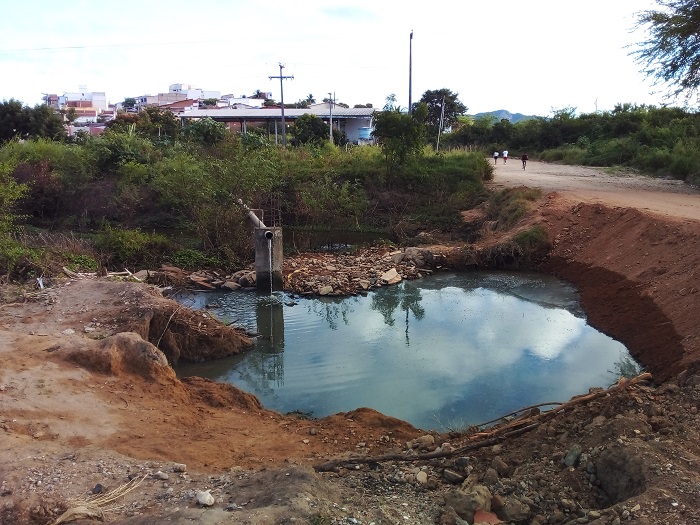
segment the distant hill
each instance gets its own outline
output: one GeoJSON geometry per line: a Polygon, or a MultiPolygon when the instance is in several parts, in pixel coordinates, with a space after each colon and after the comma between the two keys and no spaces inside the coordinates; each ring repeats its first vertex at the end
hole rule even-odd
{"type": "Polygon", "coordinates": [[[536,115],[526,115],[519,113],[512,113],[506,110],[502,109],[500,110],[492,111],[488,112],[478,113],[473,116],[476,118],[491,115],[495,117],[499,121],[503,119],[507,119],[514,124],[520,121],[529,119],[538,118],[536,115]]]}

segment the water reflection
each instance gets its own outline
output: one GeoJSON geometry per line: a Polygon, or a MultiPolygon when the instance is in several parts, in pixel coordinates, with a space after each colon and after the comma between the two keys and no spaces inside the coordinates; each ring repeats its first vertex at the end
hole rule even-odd
{"type": "Polygon", "coordinates": [[[265,297],[247,292],[190,299],[190,303],[207,308],[226,322],[233,321],[258,335],[254,351],[234,358],[184,367],[178,373],[202,376],[234,384],[257,395],[266,407],[284,412],[298,410],[320,417],[366,405],[424,428],[453,427],[487,421],[529,405],[566,400],[595,386],[606,387],[618,378],[613,373],[632,360],[623,345],[587,326],[574,289],[562,282],[544,275],[492,273],[484,274],[444,274],[377,290],[366,297],[297,299],[280,292],[265,297]]]}
{"type": "Polygon", "coordinates": [[[406,346],[410,346],[409,329],[409,314],[413,314],[414,319],[419,320],[425,316],[425,310],[421,303],[422,297],[420,288],[416,286],[407,286],[404,284],[386,290],[386,293],[376,293],[372,295],[372,299],[371,308],[379,312],[383,317],[384,321],[387,326],[393,327],[395,324],[394,312],[398,310],[405,312],[405,342],[406,346]]]}

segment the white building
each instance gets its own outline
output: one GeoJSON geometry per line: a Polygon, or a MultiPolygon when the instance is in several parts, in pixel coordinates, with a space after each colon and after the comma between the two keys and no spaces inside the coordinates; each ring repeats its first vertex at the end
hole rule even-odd
{"type": "Polygon", "coordinates": [[[174,93],[185,94],[187,99],[193,99],[197,100],[208,99],[218,99],[222,96],[220,91],[204,90],[196,88],[189,84],[173,84],[169,86],[169,93],[174,93]]]}
{"type": "MultiPolygon", "coordinates": [[[[71,102],[82,102],[80,103],[90,102],[89,106],[102,111],[108,110],[108,106],[105,92],[88,92],[85,88],[85,86],[81,86],[80,91],[74,92],[67,92],[58,97],[58,103],[60,108],[69,106],[71,102]]],[[[87,106],[84,104],[79,104],[82,106],[87,106]]]]}

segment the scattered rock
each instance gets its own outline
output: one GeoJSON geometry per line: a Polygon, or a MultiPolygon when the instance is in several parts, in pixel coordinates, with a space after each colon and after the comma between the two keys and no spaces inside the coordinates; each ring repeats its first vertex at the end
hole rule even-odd
{"type": "Polygon", "coordinates": [[[202,506],[213,506],[215,502],[215,498],[211,494],[209,489],[205,491],[196,491],[196,497],[197,503],[202,506]]]}

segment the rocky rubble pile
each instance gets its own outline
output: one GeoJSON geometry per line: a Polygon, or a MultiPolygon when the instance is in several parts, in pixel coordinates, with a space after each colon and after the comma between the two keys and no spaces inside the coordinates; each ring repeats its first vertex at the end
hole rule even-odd
{"type": "Polygon", "coordinates": [[[464,454],[427,460],[409,459],[413,455],[458,450],[464,438],[456,433],[446,435],[428,434],[406,444],[401,453],[407,456],[407,462],[368,462],[365,467],[349,462],[336,473],[342,479],[353,475],[352,487],[365,487],[368,493],[387,493],[387,487],[402,486],[416,491],[412,499],[423,501],[422,512],[433,513],[433,521],[445,525],[492,523],[539,525],[619,525],[626,522],[687,524],[700,522],[700,481],[696,466],[700,458],[699,436],[700,374],[679,378],[681,384],[667,383],[660,387],[641,384],[576,407],[520,436],[464,454]]]}
{"type": "Polygon", "coordinates": [[[373,288],[395,284],[404,279],[413,279],[420,278],[444,267],[445,263],[440,255],[425,249],[411,247],[403,250],[390,251],[386,248],[369,249],[358,254],[344,253],[329,253],[309,254],[288,259],[285,265],[285,289],[304,295],[351,295],[365,292],[373,288]]]}
{"type": "MultiPolygon", "coordinates": [[[[284,258],[283,277],[285,290],[306,296],[317,295],[343,296],[361,294],[378,287],[396,284],[404,279],[417,279],[448,266],[444,256],[428,248],[410,247],[399,250],[392,250],[387,247],[372,247],[357,253],[344,252],[338,253],[312,253],[284,258]]],[[[188,273],[177,267],[165,266],[156,271],[143,270],[134,274],[135,278],[155,283],[207,289],[222,289],[226,290],[251,289],[256,286],[256,273],[252,268],[243,269],[227,275],[204,271],[188,273]]]]}

